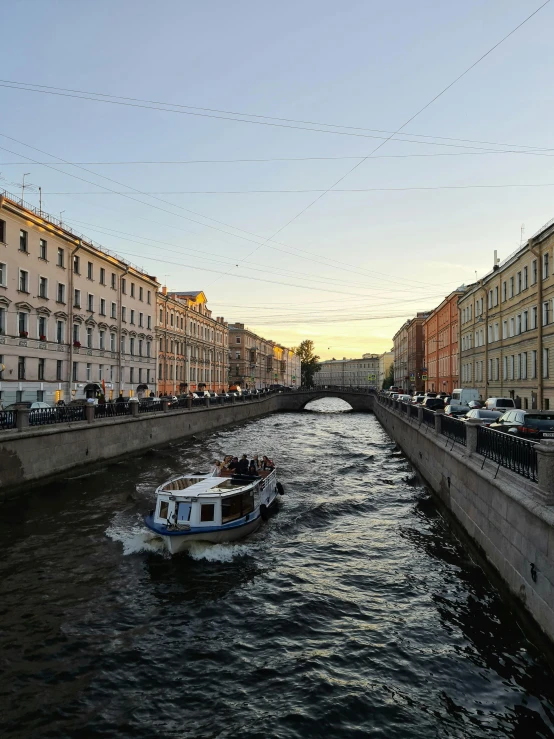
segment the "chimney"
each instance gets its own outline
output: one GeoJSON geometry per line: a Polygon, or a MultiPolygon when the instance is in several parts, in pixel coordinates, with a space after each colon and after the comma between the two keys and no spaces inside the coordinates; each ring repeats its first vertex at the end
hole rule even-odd
{"type": "Polygon", "coordinates": [[[164,296],[168,295],[167,294],[167,286],[163,285],[165,286],[162,286],[162,290],[161,291],[164,296]]]}

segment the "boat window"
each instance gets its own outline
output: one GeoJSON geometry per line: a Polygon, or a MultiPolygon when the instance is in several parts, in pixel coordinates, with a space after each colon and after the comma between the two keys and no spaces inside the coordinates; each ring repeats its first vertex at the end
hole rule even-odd
{"type": "Polygon", "coordinates": [[[214,504],[201,504],[201,511],[200,522],[214,521],[215,506],[214,504]]]}
{"type": "Polygon", "coordinates": [[[182,502],[178,504],[178,522],[186,522],[190,521],[191,507],[191,503],[184,503],[182,502]]]}
{"type": "Polygon", "coordinates": [[[169,502],[167,501],[163,501],[163,499],[160,503],[159,513],[159,517],[162,518],[167,519],[168,515],[169,502]]]}
{"type": "Polygon", "coordinates": [[[222,499],[222,523],[229,522],[241,518],[254,510],[254,495],[252,490],[238,495],[222,499]]]}

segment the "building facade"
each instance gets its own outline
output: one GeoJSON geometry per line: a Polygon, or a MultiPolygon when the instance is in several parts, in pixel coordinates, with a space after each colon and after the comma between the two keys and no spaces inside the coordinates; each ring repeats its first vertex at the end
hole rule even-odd
{"type": "Polygon", "coordinates": [[[390,352],[385,352],[379,356],[378,384],[377,385],[378,389],[382,389],[384,380],[388,377],[390,368],[394,361],[394,351],[393,348],[390,352]]]}
{"type": "Polygon", "coordinates": [[[429,391],[450,393],[459,386],[458,365],[458,300],[464,293],[465,288],[460,288],[449,295],[430,313],[424,324],[424,348],[425,352],[424,365],[427,371],[427,379],[425,383],[425,390],[429,391]]]}
{"type": "Polygon", "coordinates": [[[228,380],[229,384],[236,384],[245,389],[261,389],[266,388],[273,384],[280,384],[288,386],[299,386],[301,381],[301,366],[300,359],[291,348],[284,347],[270,340],[264,339],[247,328],[241,323],[229,324],[229,371],[228,380]]]}
{"type": "Polygon", "coordinates": [[[228,328],[222,316],[214,318],[207,306],[207,299],[203,291],[168,292],[164,286],[157,296],[157,323],[156,330],[158,346],[158,358],[157,391],[159,395],[184,393],[202,388],[217,392],[224,391],[227,384],[228,362],[228,328]]]}
{"type": "Polygon", "coordinates": [[[154,336],[157,283],[155,278],[75,234],[50,217],[4,193],[0,198],[0,395],[3,405],[20,401],[68,402],[75,398],[104,395],[106,399],[148,392],[155,384],[156,350],[154,336]]]}
{"type": "Polygon", "coordinates": [[[550,222],[521,248],[470,288],[459,300],[460,322],[460,368],[461,386],[478,388],[482,398],[501,396],[514,398],[518,407],[547,410],[554,407],[554,278],[553,271],[554,223],[550,222]]]}
{"type": "Polygon", "coordinates": [[[430,312],[418,312],[415,317],[406,321],[393,338],[394,348],[394,384],[407,392],[424,391],[426,375],[423,325],[430,312]]]}
{"type": "Polygon", "coordinates": [[[326,387],[333,386],[350,387],[358,389],[379,389],[382,385],[382,378],[380,382],[381,367],[386,367],[387,373],[393,359],[391,351],[382,355],[367,353],[358,359],[350,359],[344,358],[340,360],[333,359],[320,362],[320,371],[315,374],[314,383],[316,387],[326,387]],[[387,362],[387,356],[390,361],[387,362]]]}

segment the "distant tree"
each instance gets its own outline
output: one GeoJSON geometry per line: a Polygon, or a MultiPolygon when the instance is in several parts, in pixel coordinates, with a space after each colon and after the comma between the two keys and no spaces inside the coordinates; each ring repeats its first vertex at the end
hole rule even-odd
{"type": "Polygon", "coordinates": [[[319,364],[320,357],[314,353],[314,342],[311,340],[303,340],[299,346],[294,349],[295,353],[301,360],[301,376],[302,386],[307,387],[313,387],[315,374],[320,371],[321,367],[319,364]]]}
{"type": "Polygon", "coordinates": [[[394,384],[394,363],[391,363],[388,371],[383,381],[382,388],[387,389],[394,384]]]}

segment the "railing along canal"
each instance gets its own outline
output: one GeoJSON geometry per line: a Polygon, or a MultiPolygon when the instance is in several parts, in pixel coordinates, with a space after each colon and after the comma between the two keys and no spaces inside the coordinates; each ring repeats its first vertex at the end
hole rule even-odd
{"type": "Polygon", "coordinates": [[[477,427],[477,453],[495,462],[500,466],[507,468],[533,481],[538,481],[537,465],[536,442],[529,441],[484,427],[477,427]]]}
{"type": "Polygon", "coordinates": [[[29,426],[49,425],[52,424],[81,421],[85,420],[85,410],[84,406],[57,406],[52,408],[44,408],[34,409],[29,411],[29,426]]]}
{"type": "Polygon", "coordinates": [[[101,404],[94,406],[95,410],[95,418],[103,418],[121,416],[130,415],[131,411],[128,403],[116,403],[101,404]]]}
{"type": "Polygon", "coordinates": [[[422,412],[423,423],[431,427],[435,428],[435,413],[427,408],[423,408],[422,412]]]}
{"type": "Polygon", "coordinates": [[[0,411],[0,430],[12,429],[16,427],[16,411],[0,411]]]}
{"type": "Polygon", "coordinates": [[[446,415],[442,415],[441,420],[441,435],[442,435],[465,446],[466,444],[466,426],[464,422],[446,415]]]}

